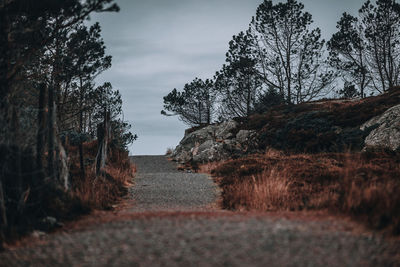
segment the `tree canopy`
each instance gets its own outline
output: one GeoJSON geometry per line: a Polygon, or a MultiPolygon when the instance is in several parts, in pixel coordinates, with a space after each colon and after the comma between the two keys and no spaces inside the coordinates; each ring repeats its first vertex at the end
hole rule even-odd
{"type": "Polygon", "coordinates": [[[8,229],[18,223],[28,223],[24,218],[28,212],[32,218],[43,216],[42,207],[46,191],[50,188],[61,188],[65,191],[72,190],[69,186],[70,177],[77,176],[69,171],[75,167],[69,162],[74,146],[79,146],[80,178],[87,179],[85,172],[92,162],[84,158],[82,142],[99,140],[99,128],[106,145],[103,155],[108,154],[107,144],[113,145],[122,151],[126,151],[129,144],[137,137],[129,132],[130,126],[122,117],[122,100],[119,91],[113,89],[110,83],[97,86],[95,78],[111,66],[111,56],[106,55],[104,42],[101,36],[101,28],[98,22],[89,27],[84,22],[92,12],[101,12],[118,11],[119,7],[111,0],[45,0],[41,1],[25,0],[9,0],[0,2],[0,148],[1,152],[0,163],[1,170],[7,170],[0,173],[0,248],[8,229]]]}
{"type": "Polygon", "coordinates": [[[400,68],[400,5],[392,0],[377,0],[374,6],[370,1],[366,1],[361,8],[357,17],[344,13],[337,24],[338,31],[334,34],[328,44],[331,66],[338,70],[346,83],[354,84],[358,89],[359,93],[363,98],[368,93],[382,93],[393,87],[399,83],[400,68]]]}
{"type": "Polygon", "coordinates": [[[161,113],[167,116],[178,115],[181,120],[189,125],[194,126],[198,125],[209,124],[212,122],[215,110],[215,95],[213,89],[213,82],[208,79],[204,81],[196,77],[192,82],[186,84],[181,92],[176,89],[176,88],[164,97],[164,109],[161,113]],[[168,114],[166,111],[173,112],[168,114]]]}
{"type": "Polygon", "coordinates": [[[312,19],[312,15],[304,10],[304,5],[296,0],[289,0],[285,2],[274,4],[269,0],[265,0],[258,8],[256,14],[251,23],[251,28],[257,38],[259,65],[260,72],[263,74],[264,81],[267,86],[272,86],[278,89],[285,97],[288,103],[299,103],[311,100],[324,94],[333,79],[333,73],[325,66],[323,49],[325,41],[321,37],[321,31],[319,28],[311,29],[312,19]]]}
{"type": "Polygon", "coordinates": [[[257,59],[254,52],[255,46],[255,38],[248,32],[241,32],[237,35],[235,35],[229,43],[229,49],[226,55],[226,62],[220,71],[216,72],[215,79],[215,88],[219,95],[220,103],[220,116],[227,118],[232,117],[244,117],[248,116],[253,112],[255,103],[258,95],[261,89],[261,77],[256,69],[257,63],[257,59]]]}
{"type": "MultiPolygon", "coordinates": [[[[214,102],[212,106],[216,117],[221,120],[237,117],[247,117],[256,112],[265,112],[271,105],[282,104],[282,99],[288,104],[297,104],[325,97],[332,97],[336,94],[345,98],[365,97],[369,94],[380,93],[399,85],[400,73],[400,4],[393,0],[376,0],[374,4],[368,0],[360,8],[357,18],[345,12],[337,23],[337,30],[326,44],[322,38],[320,28],[313,26],[312,16],[301,2],[296,0],[288,0],[276,3],[270,0],[264,0],[259,6],[246,31],[242,31],[232,37],[225,58],[225,62],[212,79],[210,90],[214,102]],[[335,85],[341,89],[334,89],[335,85]]],[[[200,119],[200,112],[204,108],[193,103],[199,103],[198,91],[193,84],[180,92],[175,89],[164,98],[165,109],[177,115],[189,125],[199,125],[205,123],[206,119],[200,119]]]]}

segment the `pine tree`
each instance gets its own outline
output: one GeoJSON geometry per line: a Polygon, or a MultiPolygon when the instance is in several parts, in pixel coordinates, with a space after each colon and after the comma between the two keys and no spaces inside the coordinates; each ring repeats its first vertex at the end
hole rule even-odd
{"type": "Polygon", "coordinates": [[[239,34],[233,37],[229,44],[229,50],[226,54],[226,63],[219,72],[215,74],[216,88],[219,94],[220,101],[221,105],[220,110],[220,114],[223,118],[236,117],[248,117],[253,111],[257,96],[261,88],[261,78],[256,68],[257,62],[254,51],[255,45],[253,36],[249,33],[240,32],[239,34]]]}
{"type": "Polygon", "coordinates": [[[325,64],[323,54],[324,42],[321,38],[321,32],[319,28],[311,29],[312,19],[312,15],[304,10],[304,5],[296,0],[288,0],[283,3],[274,4],[269,0],[265,0],[258,8],[256,14],[251,23],[251,28],[254,34],[257,38],[259,63],[259,69],[263,76],[264,83],[269,87],[278,88],[281,94],[284,94],[288,103],[299,103],[311,100],[321,95],[332,82],[334,77],[332,72],[328,70],[325,64]]]}
{"type": "MultiPolygon", "coordinates": [[[[25,189],[35,185],[35,195],[40,202],[40,192],[38,185],[40,179],[32,180],[30,176],[25,181],[21,181],[21,167],[31,169],[34,162],[29,142],[34,138],[33,130],[37,130],[36,158],[37,178],[42,172],[44,176],[42,161],[45,153],[45,139],[48,145],[48,151],[47,175],[53,177],[59,176],[57,172],[64,173],[58,160],[64,154],[57,139],[57,101],[63,81],[62,68],[64,38],[69,31],[88,17],[91,12],[117,11],[119,7],[110,0],[96,0],[86,1],[72,0],[68,1],[54,0],[9,0],[0,2],[0,146],[3,156],[0,162],[1,166],[19,175],[16,183],[17,189],[10,188],[10,182],[15,183],[4,173],[0,173],[0,249],[4,232],[10,222],[7,218],[14,211],[12,207],[6,210],[6,206],[18,203],[17,211],[19,216],[24,208],[24,202],[18,202],[24,199],[25,189]],[[28,133],[15,134],[15,130],[27,122],[37,122],[36,128],[31,126],[30,136],[27,140],[22,137],[28,133]],[[14,162],[22,162],[22,157],[26,159],[23,164],[14,165],[14,162]],[[51,62],[47,61],[51,52],[54,52],[51,62]],[[45,118],[45,109],[47,109],[48,118],[45,118]],[[45,99],[47,94],[47,106],[45,99]],[[23,149],[27,153],[22,153],[23,149]],[[38,107],[39,111],[35,113],[38,107]],[[31,114],[27,113],[32,110],[31,114]]],[[[30,199],[35,196],[30,195],[30,199]]]]}
{"type": "Polygon", "coordinates": [[[337,24],[338,31],[332,37],[328,44],[328,48],[330,52],[330,64],[339,71],[345,82],[354,84],[357,86],[361,96],[365,97],[368,92],[377,92],[381,93],[399,84],[400,72],[400,5],[392,0],[378,0],[374,6],[370,1],[365,2],[359,11],[359,18],[344,13],[337,24]]]}
{"type": "Polygon", "coordinates": [[[212,122],[215,111],[215,101],[214,82],[208,79],[204,81],[196,77],[191,83],[186,84],[180,93],[176,88],[164,97],[164,110],[161,111],[161,114],[168,116],[178,115],[182,121],[191,126],[207,125],[212,122]],[[168,114],[166,111],[173,112],[168,114]]]}

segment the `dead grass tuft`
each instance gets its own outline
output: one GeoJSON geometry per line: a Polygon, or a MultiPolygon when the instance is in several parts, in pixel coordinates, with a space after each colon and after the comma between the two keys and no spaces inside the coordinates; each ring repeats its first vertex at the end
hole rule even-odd
{"type": "Polygon", "coordinates": [[[228,199],[224,199],[224,204],[229,206],[237,210],[256,210],[267,211],[284,210],[289,209],[288,203],[291,203],[293,197],[290,193],[290,182],[287,178],[280,175],[276,169],[269,169],[271,170],[266,170],[261,173],[256,175],[252,175],[250,180],[244,180],[234,184],[226,189],[225,193],[232,196],[228,199]]]}
{"type": "Polygon", "coordinates": [[[77,152],[69,149],[72,161],[70,170],[72,179],[73,196],[80,200],[84,205],[94,209],[110,209],[114,203],[121,199],[121,197],[127,193],[127,188],[131,185],[133,176],[136,171],[136,167],[131,162],[129,158],[128,152],[114,148],[110,148],[107,164],[104,175],[97,177],[95,174],[94,161],[97,151],[97,141],[84,144],[84,149],[86,160],[91,163],[86,165],[85,172],[85,177],[81,177],[77,152]]]}
{"type": "Polygon", "coordinates": [[[73,194],[89,207],[97,209],[108,209],[126,193],[129,186],[130,186],[134,171],[134,168],[126,169],[117,168],[112,166],[107,166],[105,175],[96,177],[93,167],[86,170],[86,176],[84,180],[75,184],[73,194]]]}

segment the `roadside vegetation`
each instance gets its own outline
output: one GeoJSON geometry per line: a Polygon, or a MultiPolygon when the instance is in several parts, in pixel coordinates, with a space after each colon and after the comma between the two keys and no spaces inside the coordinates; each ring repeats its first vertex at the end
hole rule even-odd
{"type": "MultiPolygon", "coordinates": [[[[81,179],[79,166],[77,149],[71,148],[71,156],[76,158],[71,165],[71,181],[73,190],[72,194],[76,196],[82,203],[84,205],[92,209],[111,209],[113,204],[120,200],[127,192],[128,187],[132,185],[132,179],[135,173],[135,167],[131,162],[128,155],[128,151],[117,148],[111,148],[109,152],[109,160],[104,170],[104,174],[100,177],[97,176],[93,165],[86,166],[86,172],[87,174],[84,179],[81,179]]],[[[86,157],[94,162],[98,148],[97,140],[83,144],[86,152],[86,157]]]]}
{"type": "Polygon", "coordinates": [[[246,119],[236,119],[241,122],[239,129],[251,129],[256,131],[257,137],[253,145],[257,153],[241,154],[239,158],[206,164],[200,169],[212,174],[222,190],[222,208],[234,210],[279,211],[322,210],[335,214],[345,214],[377,230],[383,230],[396,235],[400,234],[400,198],[398,193],[400,189],[400,152],[378,147],[365,147],[364,141],[366,133],[360,130],[360,126],[373,117],[400,103],[400,88],[393,88],[383,95],[357,100],[325,100],[288,107],[284,106],[275,106],[265,113],[253,115],[246,119]]]}
{"type": "Polygon", "coordinates": [[[107,209],[124,194],[134,172],[128,156],[128,145],[137,138],[130,131],[131,125],[123,120],[121,93],[108,82],[97,84],[97,77],[111,67],[112,57],[106,54],[106,49],[101,33],[100,23],[87,23],[89,15],[95,12],[115,12],[120,10],[113,0],[73,1],[49,1],[12,0],[1,2],[0,9],[0,251],[4,241],[9,241],[36,229],[45,231],[51,230],[65,220],[70,220],[93,209],[107,209]]]}
{"type": "Polygon", "coordinates": [[[247,131],[250,141],[243,146],[231,137],[224,140],[210,139],[208,147],[205,143],[186,153],[190,159],[186,164],[193,167],[202,162],[192,162],[197,149],[203,153],[201,159],[213,158],[206,151],[230,152],[228,161],[200,166],[202,170],[210,171],[216,178],[222,188],[223,207],[235,210],[324,210],[349,215],[376,229],[385,229],[394,234],[400,234],[400,199],[397,193],[400,188],[399,150],[388,141],[380,147],[370,148],[366,146],[366,138],[378,125],[362,126],[369,120],[400,104],[400,4],[392,0],[366,1],[360,8],[356,17],[345,12],[337,22],[337,31],[326,41],[322,39],[321,29],[315,26],[311,15],[300,1],[290,0],[277,3],[269,0],[265,0],[259,6],[247,29],[232,37],[225,59],[225,63],[212,79],[203,80],[196,78],[185,86],[182,91],[175,89],[164,98],[164,116],[176,115],[191,128],[185,132],[190,133],[210,124],[234,119],[240,125],[228,135],[234,137],[242,130],[247,131]]]}
{"type": "Polygon", "coordinates": [[[224,208],[235,210],[280,211],[325,210],[338,214],[346,214],[375,229],[385,229],[394,234],[400,234],[400,198],[398,193],[400,189],[400,154],[392,152],[336,153],[300,154],[288,154],[270,149],[266,154],[254,155],[221,163],[211,171],[222,189],[222,204],[224,208]]]}

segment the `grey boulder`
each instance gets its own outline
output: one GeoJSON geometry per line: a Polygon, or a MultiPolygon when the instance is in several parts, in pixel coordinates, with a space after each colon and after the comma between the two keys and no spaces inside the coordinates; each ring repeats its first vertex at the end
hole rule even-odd
{"type": "Polygon", "coordinates": [[[246,152],[254,141],[255,131],[245,130],[236,131],[239,125],[235,120],[230,120],[218,124],[210,125],[190,133],[186,132],[185,136],[177,147],[176,147],[171,156],[173,160],[183,164],[191,161],[200,162],[206,162],[217,161],[227,159],[238,153],[246,152]]]}
{"type": "Polygon", "coordinates": [[[365,130],[369,127],[376,126],[376,128],[371,131],[365,140],[365,148],[374,147],[385,148],[393,150],[396,150],[400,148],[400,104],[389,109],[382,114],[371,119],[365,123],[360,127],[361,130],[365,130]]]}

